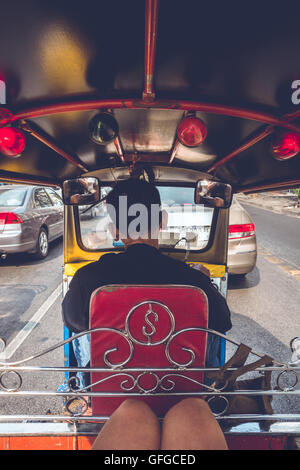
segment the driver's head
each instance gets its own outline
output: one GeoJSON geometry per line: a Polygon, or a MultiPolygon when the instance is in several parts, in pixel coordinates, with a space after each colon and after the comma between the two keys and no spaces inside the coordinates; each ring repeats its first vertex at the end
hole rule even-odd
{"type": "Polygon", "coordinates": [[[85,184],[82,184],[82,179],[73,179],[75,180],[70,180],[68,183],[68,190],[70,193],[70,195],[75,194],[84,194],[86,190],[86,188],[85,184]]]}
{"type": "Polygon", "coordinates": [[[108,195],[106,199],[108,212],[121,238],[149,238],[151,234],[155,236],[158,234],[161,223],[161,200],[159,192],[154,184],[139,179],[132,178],[118,182],[113,189],[108,195]]]}

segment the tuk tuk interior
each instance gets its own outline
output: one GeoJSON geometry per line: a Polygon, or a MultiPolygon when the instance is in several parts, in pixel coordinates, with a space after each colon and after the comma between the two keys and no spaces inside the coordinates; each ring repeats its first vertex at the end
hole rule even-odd
{"type": "MultiPolygon", "coordinates": [[[[49,2],[43,5],[36,1],[7,3],[2,8],[0,35],[0,73],[1,97],[0,120],[0,181],[62,187],[65,181],[85,177],[96,177],[103,191],[138,171],[151,173],[157,187],[195,189],[198,181],[217,181],[231,186],[233,193],[247,193],[300,186],[300,110],[296,94],[300,70],[294,58],[299,56],[298,17],[300,6],[291,3],[293,15],[289,8],[265,2],[238,6],[234,3],[165,1],[151,0],[127,2],[120,1],[102,2],[49,2]],[[109,132],[101,135],[101,125],[109,132]]],[[[106,367],[96,367],[97,372],[112,375],[133,373],[138,390],[96,391],[78,389],[74,374],[81,370],[72,363],[71,345],[75,338],[65,327],[61,343],[17,362],[0,363],[0,399],[7,398],[57,396],[65,400],[67,413],[59,415],[0,415],[0,448],[55,449],[89,449],[100,428],[109,416],[86,416],[87,397],[109,400],[113,396],[173,395],[166,385],[160,393],[157,387],[142,387],[139,380],[147,372],[161,385],[158,373],[184,372],[192,365],[171,363],[170,367],[130,368],[113,365],[106,361],[106,367]],[[22,391],[21,373],[33,371],[42,374],[51,371],[65,373],[67,388],[51,391],[22,391]],[[64,348],[65,363],[54,367],[29,366],[30,361],[51,353],[58,348],[64,348]],[[9,375],[16,381],[14,387],[7,384],[9,375]]],[[[225,427],[226,438],[231,449],[279,449],[296,448],[299,443],[300,414],[244,414],[226,415],[226,406],[216,417],[225,427]]],[[[203,245],[194,247],[189,243],[175,245],[182,237],[179,233],[172,246],[161,246],[162,251],[195,267],[200,264],[209,269],[211,279],[225,297],[227,289],[227,246],[228,208],[210,209],[211,219],[208,237],[203,245]]],[[[78,206],[66,205],[64,211],[63,272],[63,294],[67,290],[69,281],[79,268],[111,250],[120,251],[121,246],[89,243],[84,239],[84,220],[78,206]]],[[[273,372],[277,377],[274,389],[246,390],[249,396],[298,395],[299,356],[294,353],[289,364],[273,357],[271,363],[256,366],[256,372],[273,372]],[[280,381],[286,376],[291,377],[291,384],[285,387],[280,381]]],[[[222,396],[239,395],[238,391],[209,390],[199,383],[198,396],[222,396]]],[[[229,334],[222,337],[221,365],[226,362],[225,345],[239,346],[229,334]]],[[[265,357],[262,351],[252,351],[257,360],[265,357]]]]}

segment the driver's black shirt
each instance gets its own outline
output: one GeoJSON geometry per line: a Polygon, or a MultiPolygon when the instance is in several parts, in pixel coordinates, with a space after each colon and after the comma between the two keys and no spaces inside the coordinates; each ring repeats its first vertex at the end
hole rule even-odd
{"type": "Polygon", "coordinates": [[[213,285],[208,276],[195,269],[191,268],[183,262],[164,255],[154,247],[144,244],[130,245],[123,253],[116,254],[112,253],[104,255],[97,261],[80,268],[75,274],[70,284],[69,289],[62,303],[63,320],[68,329],[76,333],[89,329],[89,306],[91,294],[99,287],[111,284],[171,284],[190,285],[202,288],[208,297],[209,309],[209,328],[224,333],[231,328],[230,311],[224,298],[213,285]]]}

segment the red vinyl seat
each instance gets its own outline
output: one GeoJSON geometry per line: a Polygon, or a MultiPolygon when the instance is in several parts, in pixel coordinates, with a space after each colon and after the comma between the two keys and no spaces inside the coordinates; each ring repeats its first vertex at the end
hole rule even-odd
{"type": "Polygon", "coordinates": [[[183,397],[168,395],[173,393],[202,391],[197,382],[203,383],[203,371],[188,371],[188,367],[196,368],[204,367],[205,363],[207,333],[196,328],[208,328],[208,303],[206,295],[201,289],[192,286],[156,285],[111,285],[98,288],[92,295],[90,303],[90,329],[100,328],[102,330],[91,334],[91,367],[108,368],[110,374],[103,372],[91,372],[92,392],[118,393],[123,392],[126,396],[118,397],[109,396],[92,398],[93,415],[110,416],[123,400],[134,397],[129,393],[139,393],[141,399],[145,400],[159,416],[163,416],[169,408],[183,397]],[[148,371],[145,369],[158,369],[170,369],[166,371],[148,371]],[[127,369],[141,369],[136,371],[127,371],[127,369]],[[157,396],[148,396],[154,392],[157,396]],[[115,376],[111,377],[112,368],[115,376]]]}

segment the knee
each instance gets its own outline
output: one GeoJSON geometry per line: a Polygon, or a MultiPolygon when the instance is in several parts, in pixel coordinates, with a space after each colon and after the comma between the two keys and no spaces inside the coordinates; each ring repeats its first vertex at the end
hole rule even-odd
{"type": "Polygon", "coordinates": [[[126,415],[129,418],[135,420],[142,419],[147,417],[149,420],[149,417],[154,418],[152,419],[156,418],[150,407],[144,402],[142,400],[132,399],[127,399],[119,406],[118,410],[118,414],[126,415]]]}
{"type": "Polygon", "coordinates": [[[187,398],[174,405],[168,412],[165,418],[170,419],[170,418],[181,419],[187,418],[192,419],[197,416],[197,419],[203,417],[203,420],[209,416],[213,416],[209,406],[203,399],[199,398],[187,398]]]}
{"type": "Polygon", "coordinates": [[[210,408],[206,401],[200,398],[187,398],[178,403],[178,406],[183,409],[192,410],[196,409],[200,411],[206,412],[210,412],[210,408]]]}

